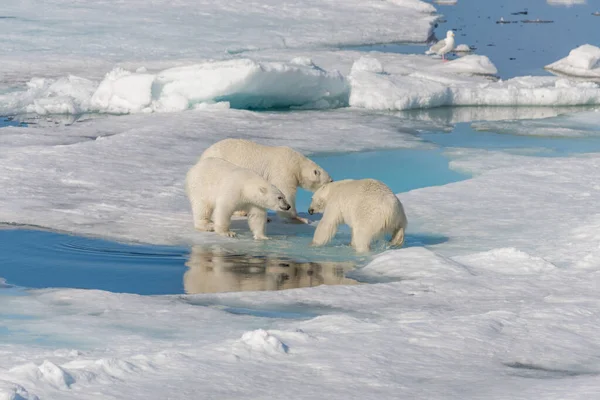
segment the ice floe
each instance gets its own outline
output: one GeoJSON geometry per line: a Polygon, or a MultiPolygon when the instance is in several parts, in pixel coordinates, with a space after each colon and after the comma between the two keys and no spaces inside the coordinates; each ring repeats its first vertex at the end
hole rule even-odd
{"type": "Polygon", "coordinates": [[[57,80],[37,78],[29,82],[26,90],[0,95],[0,113],[5,115],[29,113],[46,114],[73,114],[93,112],[120,114],[161,111],[181,111],[196,107],[205,108],[205,104],[224,102],[235,108],[280,108],[285,107],[332,108],[347,104],[348,88],[345,80],[337,71],[327,72],[313,65],[302,65],[298,63],[285,63],[257,62],[247,59],[220,61],[167,69],[155,74],[144,72],[133,72],[117,68],[106,74],[105,78],[98,84],[87,79],[71,76],[57,80]]]}
{"type": "Polygon", "coordinates": [[[544,67],[549,71],[564,75],[586,78],[596,78],[600,79],[600,48],[589,44],[585,44],[570,51],[569,55],[564,58],[544,67]]]}
{"type": "MultiPolygon", "coordinates": [[[[490,80],[487,76],[496,74],[497,70],[486,56],[470,55],[446,63],[423,68],[418,71],[405,74],[385,74],[362,70],[354,70],[348,75],[351,87],[350,106],[379,110],[401,110],[450,106],[563,106],[600,104],[600,85],[592,82],[580,82],[563,78],[527,76],[498,81],[490,80]]],[[[384,63],[382,68],[387,72],[388,65],[384,63]]]]}
{"type": "Polygon", "coordinates": [[[472,54],[444,63],[419,55],[388,54],[373,52],[367,54],[350,51],[267,51],[255,53],[253,59],[239,58],[175,67],[152,73],[145,70],[134,72],[119,68],[112,70],[100,82],[73,76],[56,79],[35,78],[28,82],[27,87],[0,95],[0,115],[35,113],[40,115],[57,114],[78,114],[88,112],[121,114],[132,113],[173,112],[191,109],[209,109],[228,107],[242,109],[325,109],[351,106],[376,110],[401,110],[455,106],[543,106],[550,107],[600,104],[600,87],[598,83],[543,76],[527,76],[514,78],[504,81],[496,79],[497,69],[488,57],[472,54]]]}

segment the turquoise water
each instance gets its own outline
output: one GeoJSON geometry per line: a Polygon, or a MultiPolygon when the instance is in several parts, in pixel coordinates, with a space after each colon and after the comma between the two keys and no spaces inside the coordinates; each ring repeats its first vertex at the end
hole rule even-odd
{"type": "MultiPolygon", "coordinates": [[[[458,181],[468,178],[468,176],[458,172],[453,171],[448,168],[449,159],[444,155],[442,149],[397,149],[389,150],[344,154],[324,155],[318,155],[310,157],[332,175],[334,180],[371,178],[380,180],[388,185],[395,194],[429,186],[436,186],[458,181]]],[[[301,212],[306,212],[311,200],[312,193],[300,189],[297,200],[297,209],[301,212]]]]}
{"type": "MultiPolygon", "coordinates": [[[[551,5],[543,0],[509,0],[497,1],[475,0],[460,0],[454,5],[433,4],[443,16],[443,20],[435,30],[436,37],[432,42],[445,37],[447,30],[456,30],[456,44],[466,44],[475,48],[474,53],[488,56],[497,67],[501,78],[509,78],[520,75],[549,75],[542,67],[568,55],[569,51],[578,46],[587,43],[598,45],[597,37],[600,30],[600,20],[591,14],[600,7],[598,0],[590,0],[585,4],[577,4],[570,7],[551,5]],[[526,23],[522,21],[536,19],[554,21],[551,23],[526,23]],[[512,23],[496,23],[501,18],[512,23]],[[527,14],[512,15],[519,12],[527,12],[527,14]]],[[[358,50],[373,50],[409,54],[414,53],[423,54],[430,46],[422,45],[388,44],[371,46],[352,46],[358,50]]]]}
{"type": "Polygon", "coordinates": [[[455,125],[452,132],[440,132],[422,133],[420,137],[443,148],[455,147],[494,150],[500,150],[512,153],[523,153],[543,157],[558,157],[600,151],[600,129],[595,134],[591,131],[588,136],[576,137],[527,136],[474,130],[470,123],[460,123],[455,125]]]}

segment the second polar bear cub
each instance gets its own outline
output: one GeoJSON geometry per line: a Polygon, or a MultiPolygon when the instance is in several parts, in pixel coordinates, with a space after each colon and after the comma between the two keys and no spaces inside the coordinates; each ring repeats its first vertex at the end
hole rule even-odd
{"type": "Polygon", "coordinates": [[[366,252],[370,250],[371,242],[387,233],[392,235],[391,244],[400,247],[404,241],[404,235],[407,224],[407,219],[402,204],[393,192],[382,182],[372,179],[353,180],[347,179],[326,184],[314,193],[309,209],[309,214],[318,213],[323,213],[323,217],[316,228],[313,239],[313,245],[320,246],[329,242],[335,235],[339,224],[345,223],[352,228],[352,240],[351,245],[359,252],[366,252]]]}
{"type": "Polygon", "coordinates": [[[201,159],[209,157],[221,158],[241,167],[250,169],[260,175],[276,187],[280,189],[291,206],[290,210],[286,212],[279,211],[278,216],[306,223],[310,221],[298,216],[295,205],[296,195],[298,186],[313,192],[324,184],[333,181],[328,173],[310,159],[289,147],[281,146],[272,146],[262,145],[248,140],[228,138],[220,141],[207,148],[202,155],[201,159]]]}
{"type": "Polygon", "coordinates": [[[220,235],[232,237],[236,234],[230,230],[231,218],[235,211],[242,210],[248,212],[248,225],[253,234],[255,239],[268,239],[265,235],[265,227],[267,220],[266,208],[278,211],[285,211],[290,209],[290,205],[281,191],[257,174],[249,169],[239,167],[227,161],[216,158],[202,158],[188,172],[186,178],[186,192],[190,201],[195,229],[202,231],[214,231],[220,235]]]}

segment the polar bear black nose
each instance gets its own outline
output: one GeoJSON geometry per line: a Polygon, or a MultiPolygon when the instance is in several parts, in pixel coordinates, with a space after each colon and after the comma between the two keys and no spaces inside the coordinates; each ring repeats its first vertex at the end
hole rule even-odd
{"type": "Polygon", "coordinates": [[[314,214],[314,210],[313,208],[309,208],[308,211],[309,214],[312,215],[314,214]]]}

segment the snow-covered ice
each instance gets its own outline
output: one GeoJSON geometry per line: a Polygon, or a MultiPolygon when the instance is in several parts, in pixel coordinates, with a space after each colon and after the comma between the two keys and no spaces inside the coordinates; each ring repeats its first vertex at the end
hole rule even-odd
{"type": "Polygon", "coordinates": [[[127,69],[135,69],[141,65],[159,69],[213,59],[221,59],[228,55],[261,49],[332,46],[348,44],[403,41],[424,42],[430,35],[436,18],[433,5],[417,0],[384,0],[375,2],[326,0],[303,0],[284,4],[276,0],[262,0],[255,2],[236,0],[226,2],[182,0],[128,1],[109,0],[96,2],[61,0],[7,0],[2,3],[3,33],[0,43],[3,52],[0,85],[25,82],[35,76],[55,78],[71,74],[97,80],[117,64],[127,69]]]}
{"type": "Polygon", "coordinates": [[[528,76],[518,77],[503,81],[490,80],[489,76],[497,73],[496,68],[486,56],[468,55],[443,64],[432,65],[407,74],[389,72],[387,63],[383,63],[383,70],[389,73],[381,73],[363,70],[352,70],[349,77],[351,87],[350,98],[350,106],[379,110],[401,110],[450,106],[563,106],[600,104],[600,85],[593,82],[583,82],[554,77],[528,76]]]}
{"type": "MultiPolygon", "coordinates": [[[[477,150],[450,150],[451,166],[476,176],[465,181],[400,194],[411,220],[410,232],[429,232],[449,239],[429,248],[409,247],[382,253],[354,276],[386,283],[296,289],[283,292],[152,297],[79,290],[24,290],[8,287],[0,289],[0,309],[4,313],[0,365],[0,392],[6,398],[52,398],[109,397],[148,398],[159,393],[179,398],[188,394],[224,397],[317,397],[348,398],[353,396],[455,398],[582,398],[599,389],[600,353],[596,288],[600,277],[599,218],[596,210],[600,194],[595,178],[600,172],[600,157],[594,154],[565,158],[540,158],[477,150]],[[293,319],[253,316],[251,310],[279,310],[300,309],[293,319]]],[[[181,183],[186,169],[205,146],[224,135],[242,135],[269,143],[290,144],[304,151],[347,151],[380,146],[421,146],[412,133],[398,135],[397,119],[392,115],[363,114],[358,110],[288,113],[252,113],[235,109],[214,112],[192,111],[176,115],[162,114],[113,117],[56,128],[3,128],[2,132],[20,140],[6,139],[0,160],[3,191],[0,200],[1,220],[40,225],[73,232],[160,243],[212,240],[208,236],[192,232],[181,183]],[[352,141],[340,140],[350,129],[363,133],[352,141]]],[[[598,113],[587,113],[590,125],[598,113]]]]}
{"type": "Polygon", "coordinates": [[[560,74],[585,78],[600,78],[600,48],[589,44],[585,44],[570,51],[568,56],[544,67],[548,70],[560,74]]]}
{"type": "MultiPolygon", "coordinates": [[[[447,151],[451,168],[473,175],[469,180],[399,194],[410,219],[408,236],[423,233],[441,238],[434,244],[391,250],[372,256],[364,267],[350,271],[346,285],[267,292],[224,293],[171,296],[147,296],[72,289],[34,290],[12,286],[0,277],[0,399],[213,398],[262,398],[593,399],[600,391],[600,316],[597,289],[600,283],[599,154],[543,158],[456,147],[447,151]],[[357,285],[351,278],[378,283],[357,285]]],[[[227,239],[193,231],[183,184],[185,173],[207,146],[224,137],[242,137],[268,144],[289,145],[306,154],[392,148],[432,148],[416,134],[425,129],[446,129],[460,121],[542,118],[546,119],[475,123],[475,129],[524,134],[578,136],[598,134],[599,112],[563,116],[564,106],[600,104],[600,88],[596,83],[555,77],[522,77],[497,81],[497,69],[489,58],[473,54],[445,63],[424,56],[335,50],[334,45],[427,40],[435,19],[433,6],[417,0],[341,1],[258,2],[126,1],[11,0],[2,5],[2,23],[9,33],[0,39],[4,53],[0,75],[0,114],[55,115],[32,128],[4,127],[0,132],[0,221],[113,239],[161,244],[194,244],[183,281],[190,293],[196,291],[206,246],[229,246],[227,239]],[[231,108],[279,108],[314,108],[322,111],[252,112],[231,108]],[[123,116],[100,115],[77,123],[73,115],[90,112],[136,114],[123,116]],[[431,109],[448,105],[519,107],[431,109]],[[72,126],[53,124],[58,113],[72,126]],[[419,108],[419,112],[387,112],[419,108]]],[[[251,237],[244,236],[234,244],[241,253],[251,247],[251,237]]],[[[578,57],[573,65],[593,70],[593,59],[578,57]]],[[[289,252],[306,253],[309,235],[289,252]]],[[[326,249],[344,257],[346,247],[326,249]]],[[[211,268],[223,262],[212,253],[211,268]]],[[[274,222],[267,230],[283,229],[274,222]]],[[[293,228],[312,231],[314,225],[293,228]]]]}

